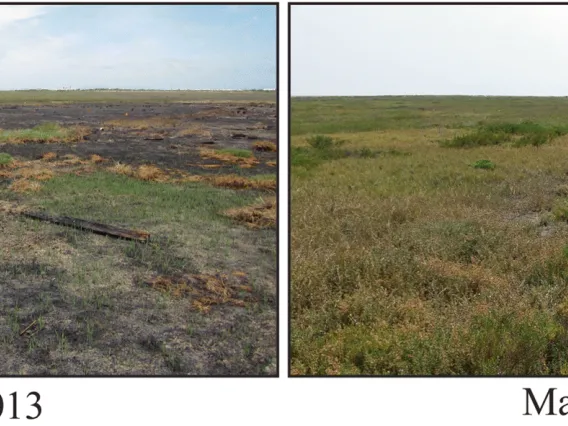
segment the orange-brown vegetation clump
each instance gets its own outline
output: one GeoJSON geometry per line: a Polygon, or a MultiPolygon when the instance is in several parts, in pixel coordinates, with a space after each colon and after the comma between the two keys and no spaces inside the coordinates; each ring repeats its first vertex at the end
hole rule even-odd
{"type": "Polygon", "coordinates": [[[163,182],[168,180],[168,178],[164,171],[153,165],[142,165],[136,170],[135,175],[136,178],[146,181],[154,181],[163,182]]]}
{"type": "Polygon", "coordinates": [[[90,161],[94,163],[100,163],[106,161],[104,158],[97,154],[92,154],[90,158],[90,161]]]}
{"type": "Polygon", "coordinates": [[[271,197],[253,205],[230,209],[224,212],[223,214],[237,221],[245,224],[249,227],[254,229],[265,228],[275,228],[276,224],[277,206],[276,197],[271,197]]]}
{"type": "Polygon", "coordinates": [[[129,165],[118,162],[112,166],[107,169],[107,170],[111,172],[128,176],[133,176],[134,172],[133,168],[129,165]]]}
{"type": "Polygon", "coordinates": [[[191,298],[191,307],[207,314],[213,305],[228,304],[235,306],[244,307],[247,303],[254,302],[253,290],[248,281],[248,276],[239,270],[234,273],[230,274],[219,273],[215,274],[195,274],[179,276],[160,276],[154,277],[146,281],[145,284],[156,290],[166,293],[176,298],[191,298]]]}
{"type": "Polygon", "coordinates": [[[201,158],[215,160],[230,164],[235,164],[241,167],[245,168],[249,168],[259,163],[258,159],[253,156],[247,157],[241,157],[234,155],[230,153],[223,152],[219,152],[215,150],[204,148],[199,150],[201,158]]]}
{"type": "Polygon", "coordinates": [[[50,169],[42,167],[37,167],[31,166],[33,167],[25,167],[17,169],[13,172],[13,176],[25,179],[33,179],[42,181],[44,180],[48,180],[54,177],[54,172],[50,169]]]}
{"type": "Polygon", "coordinates": [[[205,129],[202,125],[198,124],[192,124],[179,130],[175,135],[175,137],[192,136],[199,136],[211,138],[212,134],[210,130],[205,129]]]}
{"type": "Polygon", "coordinates": [[[42,153],[41,159],[47,161],[57,158],[57,154],[53,152],[48,152],[43,154],[42,153]]]}
{"type": "Polygon", "coordinates": [[[221,175],[219,176],[215,176],[208,179],[214,186],[223,187],[234,189],[243,189],[276,190],[276,180],[272,179],[263,179],[255,180],[236,175],[221,175]]]}
{"type": "Polygon", "coordinates": [[[35,192],[41,190],[41,184],[35,181],[31,181],[26,179],[17,179],[10,184],[9,189],[15,192],[21,193],[28,192],[35,192]]]}
{"type": "Polygon", "coordinates": [[[272,152],[276,152],[277,150],[277,146],[275,143],[268,141],[258,141],[253,144],[253,149],[259,151],[272,152]]]}

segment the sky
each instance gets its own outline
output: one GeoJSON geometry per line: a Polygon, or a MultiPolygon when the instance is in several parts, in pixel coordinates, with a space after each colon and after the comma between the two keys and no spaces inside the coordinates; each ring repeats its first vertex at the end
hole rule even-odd
{"type": "Polygon", "coordinates": [[[68,6],[0,5],[0,90],[37,89],[79,89],[102,88],[145,89],[271,89],[276,88],[276,8],[272,6],[255,6],[235,5],[223,6],[169,5],[149,6],[144,5],[68,6]]]}
{"type": "Polygon", "coordinates": [[[433,95],[538,96],[568,96],[568,6],[373,6],[291,6],[291,96],[433,95]]]}

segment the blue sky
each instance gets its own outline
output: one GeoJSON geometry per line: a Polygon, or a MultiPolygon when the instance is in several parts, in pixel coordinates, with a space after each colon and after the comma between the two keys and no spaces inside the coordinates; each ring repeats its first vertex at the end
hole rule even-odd
{"type": "Polygon", "coordinates": [[[96,88],[157,89],[263,89],[276,87],[276,8],[272,6],[197,6],[193,5],[165,6],[42,6],[18,5],[14,6],[0,6],[0,90],[35,88],[54,89],[69,87],[76,89],[96,88]]]}

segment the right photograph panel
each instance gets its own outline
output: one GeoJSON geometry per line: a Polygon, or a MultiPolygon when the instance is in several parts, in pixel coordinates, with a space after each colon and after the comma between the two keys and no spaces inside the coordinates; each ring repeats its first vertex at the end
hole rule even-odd
{"type": "Polygon", "coordinates": [[[290,193],[291,203],[290,376],[562,376],[568,373],[568,67],[565,43],[568,38],[568,6],[376,5],[290,5],[290,71],[291,102],[290,193]]]}

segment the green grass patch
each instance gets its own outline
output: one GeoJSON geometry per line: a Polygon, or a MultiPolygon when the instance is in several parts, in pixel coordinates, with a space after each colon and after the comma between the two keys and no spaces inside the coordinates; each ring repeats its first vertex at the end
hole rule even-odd
{"type": "Polygon", "coordinates": [[[409,154],[395,149],[382,150],[378,149],[372,149],[367,147],[353,150],[341,148],[346,141],[325,135],[316,135],[306,138],[309,147],[291,147],[291,165],[297,168],[302,168],[306,171],[314,168],[327,161],[336,160],[350,157],[368,159],[376,158],[383,155],[407,155],[409,154]]]}
{"type": "Polygon", "coordinates": [[[545,144],[553,139],[555,137],[551,134],[545,133],[534,133],[536,134],[524,135],[514,143],[515,146],[520,147],[530,145],[537,147],[545,144]]]}
{"type": "Polygon", "coordinates": [[[45,182],[41,191],[33,196],[32,201],[52,214],[73,216],[89,220],[113,223],[121,223],[135,227],[174,223],[180,223],[185,227],[209,225],[216,222],[229,223],[227,219],[219,213],[233,207],[243,206],[253,202],[256,195],[231,190],[215,188],[198,182],[180,185],[146,182],[120,175],[103,172],[99,172],[88,176],[62,175],[45,182]]]}
{"type": "Polygon", "coordinates": [[[440,145],[444,147],[465,148],[470,148],[480,146],[484,146],[499,145],[511,142],[515,146],[520,147],[530,145],[538,147],[560,136],[568,134],[568,126],[564,125],[545,125],[526,120],[519,123],[497,123],[482,125],[471,133],[454,136],[453,138],[440,141],[440,145]]]}
{"type": "Polygon", "coordinates": [[[239,149],[228,148],[224,149],[220,149],[216,151],[219,153],[223,153],[232,155],[241,158],[248,158],[252,157],[252,151],[244,149],[239,149]]]}
{"type": "Polygon", "coordinates": [[[510,141],[511,139],[511,135],[501,132],[496,133],[484,130],[479,130],[469,134],[458,135],[450,139],[441,141],[440,145],[444,147],[459,148],[468,148],[482,146],[500,145],[510,141]]]}
{"type": "Polygon", "coordinates": [[[335,139],[329,136],[325,135],[315,135],[307,138],[306,140],[309,145],[313,148],[317,150],[324,151],[328,151],[339,148],[340,146],[344,144],[344,141],[335,139]]]}
{"type": "Polygon", "coordinates": [[[478,169],[486,169],[491,170],[495,168],[495,164],[489,160],[477,160],[476,162],[472,164],[472,167],[478,169]]]}
{"type": "Polygon", "coordinates": [[[13,161],[13,157],[10,155],[6,153],[0,153],[0,166],[6,166],[12,163],[13,161]]]}
{"type": "Polygon", "coordinates": [[[327,161],[335,160],[348,157],[348,155],[345,151],[337,149],[317,149],[306,147],[291,147],[291,165],[295,167],[300,167],[308,170],[316,167],[327,161]]]}
{"type": "Polygon", "coordinates": [[[250,176],[248,177],[252,180],[276,180],[277,178],[276,174],[259,174],[250,176]]]}
{"type": "Polygon", "coordinates": [[[567,221],[568,221],[568,199],[565,199],[565,198],[560,200],[556,201],[553,207],[552,212],[553,215],[556,220],[567,221]]]}
{"type": "Polygon", "coordinates": [[[343,140],[335,139],[326,135],[314,135],[305,139],[310,147],[291,147],[291,166],[300,167],[309,170],[327,161],[334,160],[347,157],[349,153],[339,148],[344,144],[343,140]]]}
{"type": "Polygon", "coordinates": [[[530,97],[440,96],[370,96],[368,97],[292,97],[291,102],[291,136],[311,134],[355,133],[396,129],[425,129],[429,128],[472,129],[481,125],[513,122],[521,117],[527,117],[526,111],[530,110],[530,120],[551,125],[563,125],[566,121],[565,110],[568,100],[562,97],[549,98],[541,97],[530,97]]]}
{"type": "Polygon", "coordinates": [[[0,130],[0,143],[24,143],[28,142],[33,143],[70,143],[80,141],[90,132],[88,128],[81,126],[64,127],[56,123],[46,122],[29,129],[0,130]]]}

